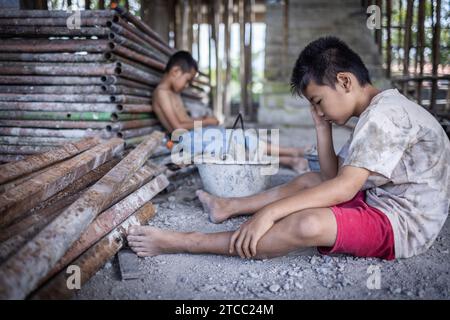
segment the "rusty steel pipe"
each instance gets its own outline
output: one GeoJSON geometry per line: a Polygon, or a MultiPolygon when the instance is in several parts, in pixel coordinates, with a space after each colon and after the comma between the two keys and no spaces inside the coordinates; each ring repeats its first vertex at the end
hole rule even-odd
{"type": "Polygon", "coordinates": [[[82,94],[101,94],[106,92],[103,90],[102,86],[70,86],[64,85],[52,86],[44,85],[40,86],[20,85],[0,85],[0,93],[26,94],[82,94]]]}
{"type": "Polygon", "coordinates": [[[18,251],[13,256],[0,266],[0,298],[23,299],[29,294],[57,263],[59,260],[87,228],[107,202],[117,194],[123,184],[137,171],[160,144],[164,135],[160,132],[154,132],[151,138],[142,143],[133,150],[111,170],[54,220],[29,242],[18,251]]]}
{"type": "Polygon", "coordinates": [[[19,61],[26,62],[68,62],[103,62],[107,61],[103,54],[99,53],[76,54],[54,53],[10,53],[0,52],[0,61],[19,61]]]}
{"type": "MultiPolygon", "coordinates": [[[[81,271],[81,284],[85,283],[109,260],[126,244],[126,232],[132,225],[144,225],[155,215],[156,211],[153,205],[149,202],[142,207],[97,243],[90,248],[73,262],[73,264],[79,266],[81,271]]],[[[67,272],[63,270],[51,279],[30,297],[35,300],[42,299],[69,299],[73,294],[73,290],[68,289],[67,284],[67,272]]]]}
{"type": "MultiPolygon", "coordinates": [[[[7,10],[0,11],[0,18],[56,18],[62,18],[67,19],[74,13],[63,10],[19,10],[9,9],[7,10]]],[[[105,18],[110,19],[118,13],[111,10],[84,10],[80,12],[80,16],[82,20],[90,18],[95,18],[93,19],[101,18],[105,18]]]]}
{"type": "Polygon", "coordinates": [[[4,38],[27,37],[54,37],[58,36],[67,37],[99,37],[106,38],[110,32],[110,28],[96,27],[86,27],[70,29],[65,26],[64,27],[60,26],[10,26],[0,25],[0,37],[4,38]]]}
{"type": "MultiPolygon", "coordinates": [[[[0,119],[0,126],[9,127],[22,127],[33,128],[66,129],[107,129],[107,131],[111,131],[111,126],[115,124],[111,122],[101,121],[67,121],[45,120],[10,120],[0,119]]],[[[137,121],[142,121],[141,119],[137,121]]]]}
{"type": "MultiPolygon", "coordinates": [[[[67,18],[32,18],[28,17],[26,18],[0,18],[0,26],[62,26],[67,27],[67,18]]],[[[108,21],[112,18],[104,18],[90,17],[88,18],[80,19],[80,27],[93,26],[106,26],[108,21]]]]}
{"type": "Polygon", "coordinates": [[[2,111],[6,110],[13,111],[44,111],[67,112],[126,112],[126,108],[119,104],[113,103],[88,103],[54,102],[0,102],[0,110],[2,111]]]}
{"type": "Polygon", "coordinates": [[[23,39],[3,39],[0,43],[0,52],[25,53],[36,53],[43,52],[41,53],[64,52],[85,52],[103,53],[109,50],[109,45],[110,41],[98,39],[99,40],[87,39],[53,40],[43,39],[29,39],[25,43],[23,39]]]}
{"type": "Polygon", "coordinates": [[[68,129],[46,129],[32,128],[10,127],[0,127],[0,135],[13,136],[43,137],[57,137],[79,139],[93,137],[97,136],[105,139],[113,137],[111,133],[104,130],[97,130],[89,129],[91,130],[68,129]]]}
{"type": "Polygon", "coordinates": [[[99,85],[103,84],[102,77],[79,77],[75,76],[71,77],[61,76],[19,76],[15,75],[11,76],[5,75],[0,76],[0,85],[28,84],[31,85],[99,85]]]}
{"type": "Polygon", "coordinates": [[[151,97],[153,90],[151,89],[144,89],[136,88],[120,85],[103,85],[102,84],[101,89],[103,93],[114,94],[119,94],[132,95],[146,97],[151,97]]]}
{"type": "Polygon", "coordinates": [[[120,201],[107,210],[103,212],[91,223],[87,229],[65,254],[54,268],[50,272],[45,279],[50,278],[61,270],[104,236],[128,218],[132,214],[169,185],[169,181],[165,175],[161,174],[120,201]]]}

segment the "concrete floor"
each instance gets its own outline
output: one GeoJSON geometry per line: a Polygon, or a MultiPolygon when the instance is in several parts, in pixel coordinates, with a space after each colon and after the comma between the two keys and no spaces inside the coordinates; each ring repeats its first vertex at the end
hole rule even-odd
{"type": "MultiPolygon", "coordinates": [[[[144,274],[140,279],[130,280],[121,280],[116,258],[106,264],[76,295],[75,299],[450,299],[450,222],[447,221],[436,242],[428,252],[413,258],[388,262],[377,259],[364,259],[341,255],[329,256],[321,256],[314,248],[297,251],[287,256],[263,261],[244,260],[239,258],[208,255],[173,254],[140,259],[140,267],[144,274]],[[371,276],[375,268],[380,276],[380,289],[369,289],[371,276]]],[[[193,195],[194,191],[201,187],[201,181],[197,173],[176,183],[177,188],[174,192],[157,196],[154,200],[158,207],[157,216],[148,224],[162,228],[181,231],[192,231],[213,232],[236,229],[247,218],[243,217],[235,218],[218,225],[210,223],[199,202],[193,195]]],[[[315,143],[314,127],[296,127],[280,129],[281,144],[287,144],[288,141],[297,146],[315,143]]],[[[296,175],[292,170],[282,169],[272,179],[272,186],[289,181],[296,175]]],[[[337,149],[345,142],[350,132],[347,128],[336,128],[334,142],[337,149]]]]}

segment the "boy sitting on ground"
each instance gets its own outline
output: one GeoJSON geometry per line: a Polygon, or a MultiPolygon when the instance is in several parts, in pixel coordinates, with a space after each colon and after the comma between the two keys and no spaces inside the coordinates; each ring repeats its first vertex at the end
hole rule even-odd
{"type": "MultiPolygon", "coordinates": [[[[177,129],[183,129],[190,130],[194,129],[194,121],[201,121],[202,128],[211,127],[218,128],[219,121],[214,117],[206,116],[202,118],[192,118],[188,113],[181,98],[181,92],[189,86],[195,77],[198,71],[198,65],[189,52],[183,51],[179,51],[171,56],[166,66],[164,75],[161,81],[153,93],[153,109],[164,128],[170,133],[177,129]]],[[[306,151],[302,148],[278,147],[280,164],[288,166],[299,172],[304,172],[307,168],[307,161],[303,157],[306,151]]],[[[270,151],[276,146],[268,146],[270,151]]]]}
{"type": "Polygon", "coordinates": [[[164,230],[148,226],[130,227],[128,239],[131,248],[140,256],[149,256],[167,253],[209,253],[259,258],[280,256],[303,247],[317,246],[322,254],[345,253],[360,257],[375,257],[384,259],[405,258],[424,253],[435,241],[448,215],[450,199],[450,142],[445,132],[438,122],[429,112],[394,89],[380,91],[371,84],[368,72],[359,56],[340,40],[331,36],[313,41],[303,50],[295,64],[291,82],[293,90],[303,95],[311,102],[318,140],[318,148],[321,173],[309,172],[286,184],[253,196],[241,198],[218,198],[199,190],[198,196],[217,223],[240,214],[253,214],[237,231],[214,233],[191,232],[187,233],[164,230]],[[337,157],[332,144],[331,122],[342,126],[353,116],[360,118],[350,138],[337,157]]]}

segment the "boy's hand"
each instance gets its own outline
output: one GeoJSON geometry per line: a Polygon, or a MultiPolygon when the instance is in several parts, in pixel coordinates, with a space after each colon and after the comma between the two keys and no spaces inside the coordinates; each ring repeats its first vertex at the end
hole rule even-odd
{"type": "Polygon", "coordinates": [[[312,106],[310,106],[310,109],[314,123],[316,128],[327,128],[331,127],[331,123],[327,121],[317,113],[317,110],[312,106]]]}
{"type": "Polygon", "coordinates": [[[205,117],[203,120],[206,124],[211,125],[218,125],[219,123],[219,121],[214,117],[205,117]]]}
{"type": "Polygon", "coordinates": [[[243,224],[242,224],[240,228],[234,232],[230,240],[229,251],[231,255],[235,250],[241,258],[250,258],[256,255],[257,244],[263,235],[274,225],[274,221],[266,214],[261,211],[259,213],[255,213],[252,217],[243,224]]]}

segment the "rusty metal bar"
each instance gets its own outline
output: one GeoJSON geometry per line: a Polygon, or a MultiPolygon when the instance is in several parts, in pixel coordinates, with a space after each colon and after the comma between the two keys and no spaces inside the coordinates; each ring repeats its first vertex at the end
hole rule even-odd
{"type": "Polygon", "coordinates": [[[154,132],[151,138],[142,143],[133,150],[117,165],[87,191],[29,242],[7,261],[0,266],[0,298],[5,299],[23,299],[36,287],[41,279],[55,266],[58,261],[87,228],[107,202],[114,197],[123,184],[142,166],[157,146],[161,144],[163,133],[159,132],[154,132]]]}
{"type": "MultiPolygon", "coordinates": [[[[122,28],[123,28],[132,33],[143,41],[147,43],[154,48],[158,50],[158,57],[163,63],[167,63],[168,57],[174,53],[174,49],[171,48],[166,45],[163,45],[137,28],[132,24],[120,18],[116,21],[111,21],[122,28]]],[[[107,22],[108,26],[113,24],[111,22],[107,22]]]]}
{"type": "MultiPolygon", "coordinates": [[[[90,248],[71,264],[77,265],[81,271],[81,284],[85,283],[110,259],[123,247],[126,242],[126,232],[132,225],[144,225],[154,216],[156,211],[154,207],[151,203],[147,203],[97,243],[90,248]]],[[[67,275],[66,270],[63,270],[32,295],[31,299],[61,299],[70,298],[73,294],[73,290],[68,289],[67,284],[67,275]]]]}
{"type": "Polygon", "coordinates": [[[109,131],[116,131],[128,129],[139,128],[156,125],[160,122],[156,119],[144,119],[142,120],[121,121],[120,122],[112,123],[106,125],[106,129],[109,131]]]}
{"type": "Polygon", "coordinates": [[[31,155],[39,153],[51,151],[51,150],[55,149],[55,147],[43,146],[26,146],[6,145],[0,145],[0,154],[14,154],[27,155],[31,155]]]}
{"type": "Polygon", "coordinates": [[[25,155],[6,154],[0,154],[0,162],[5,163],[6,163],[23,160],[25,157],[25,155]]]}
{"type": "MultiPolygon", "coordinates": [[[[48,170],[48,168],[44,168],[39,170],[38,170],[16,179],[12,181],[10,181],[4,184],[0,185],[0,193],[2,193],[15,187],[20,184],[24,183],[24,182],[33,178],[39,175],[48,170]]],[[[28,156],[24,155],[24,159],[28,156]]]]}
{"type": "Polygon", "coordinates": [[[28,76],[7,75],[3,75],[0,78],[0,83],[1,85],[5,84],[9,85],[18,84],[43,85],[99,85],[103,84],[102,77],[95,77],[59,76],[34,76],[26,75],[28,76]]]}
{"type": "Polygon", "coordinates": [[[109,45],[110,41],[98,39],[82,39],[60,40],[36,39],[31,39],[25,42],[23,39],[3,39],[0,43],[0,52],[22,53],[36,53],[43,52],[41,53],[64,52],[97,52],[103,53],[109,50],[109,45]]]}
{"type": "Polygon", "coordinates": [[[73,143],[76,139],[69,138],[51,137],[31,137],[9,136],[0,136],[0,144],[7,145],[14,145],[23,146],[27,145],[36,146],[62,146],[65,144],[73,143]]]}
{"type": "Polygon", "coordinates": [[[22,184],[11,189],[0,195],[0,226],[5,226],[9,224],[19,217],[25,212],[33,207],[38,203],[49,198],[86,173],[102,164],[110,159],[123,149],[123,140],[114,138],[104,143],[96,146],[76,156],[57,165],[48,172],[47,171],[27,181],[26,184],[22,184]]]}
{"type": "Polygon", "coordinates": [[[17,251],[21,247],[41,230],[66,208],[81,196],[84,191],[97,181],[116,165],[121,159],[114,158],[97,168],[89,172],[49,199],[41,203],[26,214],[24,218],[4,229],[0,235],[0,260],[4,260],[11,255],[12,252],[17,251]]]}
{"type": "Polygon", "coordinates": [[[32,26],[12,26],[0,25],[0,37],[5,38],[12,37],[10,38],[21,37],[46,37],[67,36],[74,37],[72,36],[81,37],[91,37],[93,36],[106,38],[108,35],[111,29],[102,27],[86,27],[70,29],[65,26],[42,26],[38,25],[32,26]]]}
{"type": "Polygon", "coordinates": [[[117,137],[125,139],[136,137],[140,136],[147,135],[153,132],[153,131],[157,129],[153,127],[143,127],[145,128],[141,128],[124,130],[117,132],[117,137]]]}
{"type": "Polygon", "coordinates": [[[121,67],[116,68],[116,73],[126,78],[144,83],[150,85],[156,86],[160,81],[162,76],[157,74],[144,71],[143,71],[133,66],[122,63],[121,67]]]}
{"type": "Polygon", "coordinates": [[[121,85],[103,85],[102,84],[101,89],[103,93],[114,94],[120,94],[131,95],[147,97],[151,97],[153,90],[154,89],[146,89],[134,88],[121,85]]]}
{"type": "MultiPolygon", "coordinates": [[[[129,49],[120,45],[115,44],[113,48],[112,47],[112,51],[122,57],[126,57],[129,58],[146,65],[152,68],[154,68],[160,71],[164,71],[165,65],[157,60],[142,54],[129,49]]],[[[109,59],[115,62],[114,58],[116,56],[112,53],[105,53],[106,57],[110,57],[109,59]]]]}
{"type": "Polygon", "coordinates": [[[119,112],[138,113],[149,113],[153,111],[152,105],[148,104],[119,104],[118,107],[119,112]]]}
{"type": "MultiPolygon", "coordinates": [[[[144,47],[138,43],[135,42],[118,34],[111,32],[110,32],[108,36],[109,40],[113,42],[113,44],[123,45],[124,46],[130,49],[138,52],[144,55],[146,55],[150,57],[158,59],[157,53],[153,50],[149,49],[148,47],[144,47]]],[[[109,47],[114,51],[115,46],[110,45],[109,47]]]]}
{"type": "MultiPolygon", "coordinates": [[[[57,129],[61,128],[68,129],[107,129],[107,131],[111,131],[111,129],[115,124],[111,122],[99,121],[63,121],[41,120],[8,120],[0,119],[0,126],[11,127],[17,127],[40,128],[46,128],[57,129]]],[[[150,119],[148,120],[137,120],[140,121],[150,121],[152,124],[154,120],[150,119]]]]}
{"type": "Polygon", "coordinates": [[[134,61],[129,59],[129,57],[125,57],[118,55],[117,55],[112,52],[104,54],[105,58],[108,57],[108,61],[112,62],[116,62],[120,67],[123,63],[136,68],[142,71],[143,71],[160,75],[162,78],[162,74],[161,71],[157,70],[153,67],[150,67],[150,68],[146,65],[140,62],[134,61]]]}
{"type": "Polygon", "coordinates": [[[71,63],[80,62],[103,62],[107,61],[104,54],[98,53],[77,54],[57,53],[10,53],[0,52],[0,61],[19,61],[26,62],[24,61],[33,62],[73,62],[71,63]]]}
{"type": "Polygon", "coordinates": [[[135,113],[95,112],[78,112],[34,111],[0,111],[0,119],[34,120],[58,120],[85,121],[107,121],[130,120],[134,120],[151,118],[151,114],[135,113]]]}
{"type": "Polygon", "coordinates": [[[100,239],[115,228],[124,221],[132,214],[169,185],[169,181],[165,175],[161,174],[107,210],[102,213],[91,223],[87,229],[66,253],[58,263],[47,276],[46,279],[50,278],[65,267],[71,262],[93,245],[100,239]]]}
{"type": "MultiPolygon", "coordinates": [[[[31,18],[0,18],[0,26],[58,26],[62,26],[67,27],[67,18],[31,18]]],[[[90,18],[80,19],[80,27],[93,26],[106,26],[108,21],[110,21],[109,18],[102,18],[92,17],[90,18]]]]}
{"type": "Polygon", "coordinates": [[[8,85],[0,85],[0,93],[26,94],[104,94],[105,92],[102,88],[102,86],[74,86],[60,85],[46,86],[14,85],[16,86],[8,85]]]}
{"type": "Polygon", "coordinates": [[[103,138],[110,138],[112,137],[111,133],[104,130],[95,130],[91,129],[89,130],[67,129],[47,129],[31,128],[9,127],[0,127],[0,135],[15,136],[55,137],[72,138],[78,139],[92,137],[97,136],[103,138]]]}
{"type": "Polygon", "coordinates": [[[146,97],[133,96],[129,95],[100,95],[88,94],[84,95],[68,94],[64,95],[50,94],[29,94],[25,95],[7,94],[0,94],[0,101],[21,102],[63,102],[106,103],[149,103],[150,99],[146,97]]]}
{"type": "Polygon", "coordinates": [[[101,78],[101,82],[106,85],[122,85],[137,88],[143,89],[143,90],[147,89],[152,88],[151,86],[138,82],[132,80],[126,79],[120,77],[108,75],[109,76],[102,76],[101,78]]]}
{"type": "Polygon", "coordinates": [[[140,20],[132,14],[120,7],[115,8],[115,10],[126,20],[130,22],[139,29],[145,33],[165,46],[167,50],[167,54],[169,55],[174,54],[175,50],[169,47],[161,37],[153,30],[147,25],[140,20]]]}
{"type": "MultiPolygon", "coordinates": [[[[66,19],[70,17],[73,13],[67,11],[61,10],[4,10],[0,12],[0,18],[62,18],[66,19]]],[[[109,10],[85,10],[80,12],[80,16],[82,20],[90,18],[106,18],[110,19],[117,14],[115,11],[109,10]]]]}
{"type": "Polygon", "coordinates": [[[0,62],[0,74],[5,75],[51,75],[74,76],[97,76],[118,74],[115,70],[120,66],[116,63],[51,63],[29,62],[12,62],[4,63],[0,62]]]}
{"type": "Polygon", "coordinates": [[[87,138],[73,143],[69,143],[53,151],[34,156],[30,156],[23,160],[18,162],[0,166],[0,185],[6,182],[48,166],[55,163],[76,155],[96,145],[100,142],[98,138],[87,138]]]}
{"type": "Polygon", "coordinates": [[[85,103],[57,102],[4,102],[0,101],[0,110],[33,111],[37,111],[80,112],[121,112],[125,110],[122,105],[114,103],[85,103]]]}

